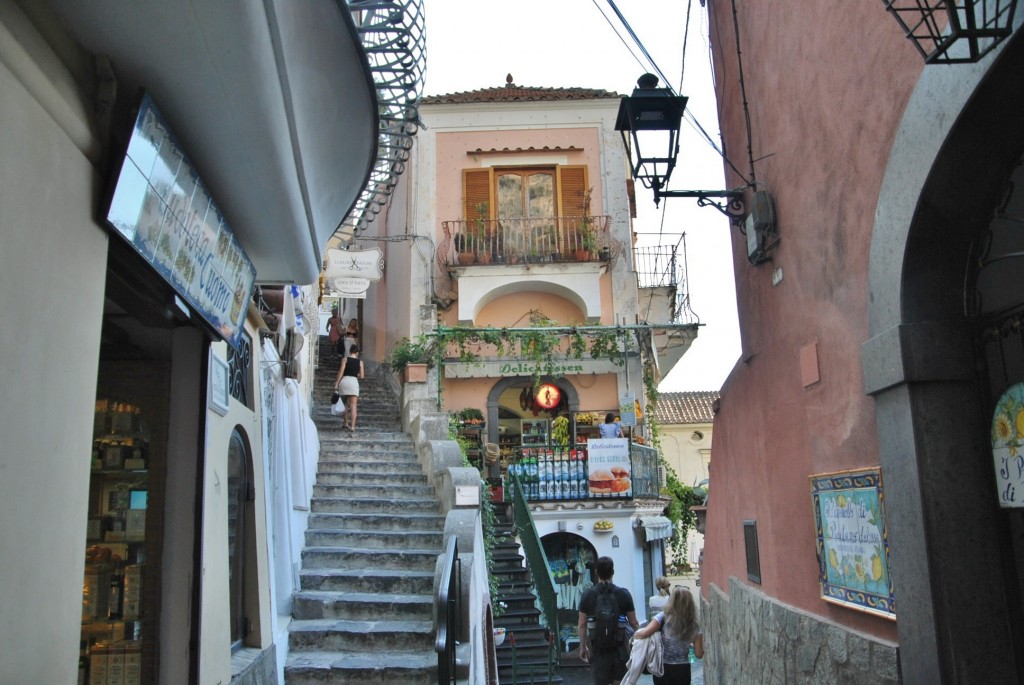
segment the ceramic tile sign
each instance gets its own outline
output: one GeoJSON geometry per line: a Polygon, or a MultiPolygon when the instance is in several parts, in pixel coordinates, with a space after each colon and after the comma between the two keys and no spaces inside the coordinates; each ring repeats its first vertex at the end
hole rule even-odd
{"type": "Polygon", "coordinates": [[[105,219],[191,306],[214,331],[234,347],[238,347],[257,273],[184,151],[150,97],[147,93],[143,98],[114,187],[105,219]]]}
{"type": "Polygon", "coordinates": [[[812,475],[810,481],[816,528],[821,596],[826,601],[895,620],[896,605],[889,564],[889,547],[884,510],[884,496],[880,471],[877,467],[850,471],[812,475]]]}
{"type": "Polygon", "coordinates": [[[1007,389],[998,400],[994,412],[991,430],[991,441],[996,479],[998,501],[1000,506],[1005,508],[1024,507],[1024,383],[1016,383],[1007,389]]]}

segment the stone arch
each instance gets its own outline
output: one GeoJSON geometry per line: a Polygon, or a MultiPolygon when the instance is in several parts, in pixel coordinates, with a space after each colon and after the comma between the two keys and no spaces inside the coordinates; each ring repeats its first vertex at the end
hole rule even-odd
{"type": "MultiPolygon", "coordinates": [[[[498,415],[499,401],[502,394],[510,388],[533,384],[533,376],[515,376],[501,379],[494,384],[487,396],[486,419],[489,442],[497,442],[499,419],[498,415]]],[[[579,412],[579,393],[573,384],[563,377],[542,376],[541,382],[546,383],[550,382],[558,386],[563,393],[570,412],[579,412]]]]}
{"type": "Polygon", "coordinates": [[[964,272],[969,244],[990,219],[1005,178],[1024,151],[1024,78],[1024,40],[1019,29],[998,54],[977,64],[945,69],[925,68],[909,102],[893,145],[876,208],[868,276],[870,340],[861,347],[866,391],[874,397],[896,593],[901,668],[904,682],[958,683],[969,670],[971,682],[1019,682],[1018,663],[1022,663],[1020,590],[1006,572],[1006,525],[995,504],[985,416],[982,411],[969,325],[963,311],[964,272]],[[964,564],[965,557],[985,562],[964,564]]]}

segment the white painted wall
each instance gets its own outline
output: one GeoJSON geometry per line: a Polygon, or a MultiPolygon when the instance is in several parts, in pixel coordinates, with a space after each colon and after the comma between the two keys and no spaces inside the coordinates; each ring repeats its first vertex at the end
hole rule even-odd
{"type": "Polygon", "coordinates": [[[4,396],[0,413],[0,575],[9,586],[0,596],[0,683],[74,683],[77,672],[90,458],[107,248],[107,234],[93,221],[96,175],[82,147],[89,148],[88,125],[80,115],[85,108],[68,85],[70,78],[10,1],[0,2],[0,312],[5,325],[0,326],[0,371],[4,396]],[[40,94],[52,99],[45,105],[38,100],[40,94]],[[59,108],[59,122],[50,110],[59,108]]]}

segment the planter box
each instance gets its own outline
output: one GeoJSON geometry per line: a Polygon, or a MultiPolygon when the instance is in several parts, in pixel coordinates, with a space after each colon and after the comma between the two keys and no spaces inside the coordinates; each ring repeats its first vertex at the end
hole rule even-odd
{"type": "Polygon", "coordinates": [[[427,379],[427,364],[408,364],[403,371],[403,383],[425,383],[427,379]]]}

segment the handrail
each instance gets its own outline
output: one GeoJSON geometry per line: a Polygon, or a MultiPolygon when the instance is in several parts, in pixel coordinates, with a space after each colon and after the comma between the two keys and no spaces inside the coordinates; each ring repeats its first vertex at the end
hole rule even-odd
{"type": "Polygon", "coordinates": [[[438,661],[438,684],[456,683],[456,640],[461,631],[460,615],[461,589],[461,561],[458,557],[457,539],[454,535],[449,537],[444,554],[444,565],[436,599],[437,613],[437,627],[435,645],[438,661]]]}
{"type": "Polygon", "coordinates": [[[556,593],[550,571],[550,567],[525,498],[522,485],[517,475],[513,473],[509,475],[512,483],[513,511],[517,533],[531,571],[543,614],[549,631],[554,635],[560,634],[556,593]]]}

